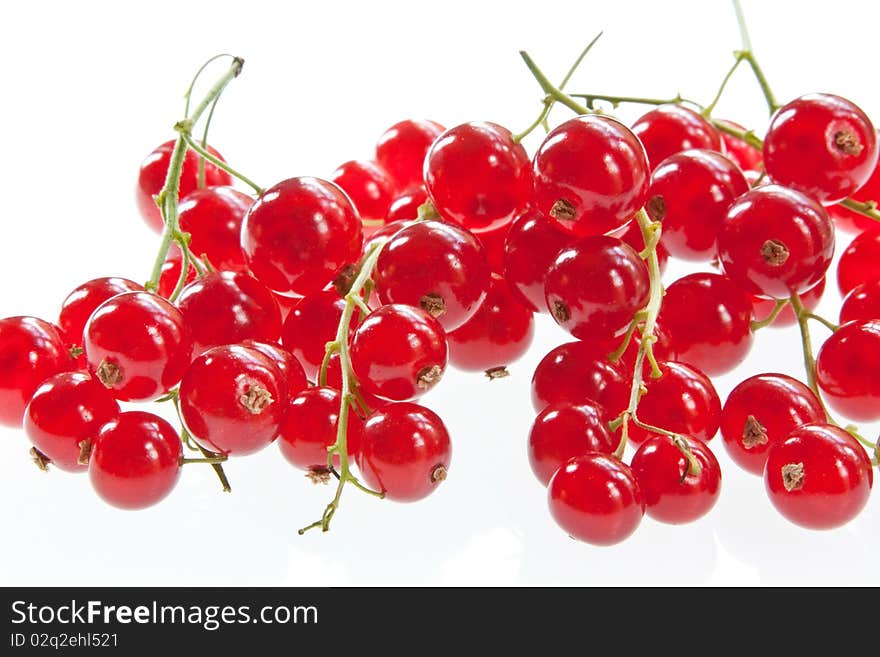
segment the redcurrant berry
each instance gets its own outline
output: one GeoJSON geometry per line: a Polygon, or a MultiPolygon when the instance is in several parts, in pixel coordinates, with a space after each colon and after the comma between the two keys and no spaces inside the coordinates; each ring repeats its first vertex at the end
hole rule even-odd
{"type": "Polygon", "coordinates": [[[162,297],[146,292],[130,292],[113,297],[99,306],[91,316],[84,331],[86,356],[90,371],[108,388],[116,399],[127,401],[150,401],[166,393],[179,382],[190,363],[193,345],[190,331],[182,313],[162,297]]]}
{"type": "Polygon", "coordinates": [[[769,452],[764,477],[766,490],[775,508],[792,523],[811,529],[831,529],[849,522],[863,509],[869,497],[873,481],[873,468],[866,452],[851,434],[838,427],[826,424],[811,424],[796,429],[784,440],[774,445],[769,452]]]}
{"type": "Polygon", "coordinates": [[[740,169],[731,161],[718,152],[706,150],[691,150],[675,154],[662,161],[653,172],[646,207],[651,218],[662,222],[662,238],[664,244],[675,257],[691,260],[711,260],[715,255],[715,242],[727,212],[734,200],[749,190],[749,185],[740,169]]]}
{"type": "Polygon", "coordinates": [[[645,514],[645,506],[638,483],[630,468],[613,456],[595,452],[573,458],[562,465],[553,476],[548,487],[548,500],[551,514],[557,524],[573,538],[592,544],[604,546],[618,543],[631,535],[637,528],[645,514]]]}
{"type": "Polygon", "coordinates": [[[361,222],[352,203],[342,190],[332,183],[315,178],[301,177],[283,181],[265,191],[250,208],[243,221],[241,237],[243,249],[249,266],[254,275],[269,288],[279,293],[304,295],[318,291],[331,281],[342,268],[358,259],[362,243],[361,222]]]}
{"type": "MultiPolygon", "coordinates": [[[[399,122],[392,126],[380,137],[376,146],[376,160],[392,177],[401,189],[417,184],[423,183],[423,166],[427,152],[431,145],[446,129],[439,124],[429,120],[410,119],[399,122]]],[[[406,218],[415,219],[415,215],[406,218]]]]}
{"type": "Polygon", "coordinates": [[[487,229],[508,223],[526,207],[531,191],[531,182],[528,156],[524,148],[515,141],[508,130],[496,124],[483,122],[471,122],[449,129],[435,140],[427,153],[424,163],[424,177],[429,196],[435,208],[443,218],[456,222],[470,229],[487,229]]]}
{"type": "Polygon", "coordinates": [[[447,476],[452,450],[448,432],[440,417],[425,407],[411,403],[394,403],[377,410],[365,422],[361,449],[357,462],[365,483],[374,489],[383,492],[386,498],[400,502],[410,502],[419,500],[432,493],[447,476]]]}
{"type": "Polygon", "coordinates": [[[591,236],[574,243],[560,251],[545,278],[545,296],[548,309],[558,324],[579,339],[605,341],[625,333],[635,313],[644,308],[648,300],[650,285],[648,270],[639,255],[627,244],[619,239],[603,236],[591,236]]]}
{"type": "Polygon", "coordinates": [[[809,94],[798,98],[783,106],[774,114],[763,145],[763,154],[766,171],[774,182],[794,188],[814,198],[824,205],[833,204],[856,192],[869,178],[878,160],[878,149],[876,131],[867,115],[853,103],[841,97],[828,94],[809,94]]]}
{"type": "Polygon", "coordinates": [[[711,273],[696,273],[681,278],[667,288],[658,321],[662,331],[668,338],[670,355],[673,359],[694,366],[710,376],[720,375],[731,370],[744,360],[751,347],[753,340],[750,324],[753,318],[753,308],[750,296],[725,276],[711,273]]]}
{"type": "Polygon", "coordinates": [[[207,350],[193,362],[180,384],[179,395],[181,415],[186,426],[193,439],[206,449],[219,454],[238,456],[256,452],[268,445],[277,435],[289,398],[288,386],[281,372],[271,358],[256,350],[238,345],[226,345],[207,350]]]}
{"type": "Polygon", "coordinates": [[[79,286],[70,293],[64,301],[59,316],[58,325],[62,330],[64,336],[71,347],[82,347],[84,328],[92,312],[105,301],[119,294],[135,291],[142,291],[143,287],[139,284],[124,278],[112,277],[93,279],[79,286]]]}
{"type": "Polygon", "coordinates": [[[37,388],[44,381],[55,374],[73,369],[74,361],[65,346],[61,332],[56,326],[34,317],[12,317],[0,319],[0,424],[8,426],[21,426],[26,406],[37,388]]]}
{"type": "Polygon", "coordinates": [[[548,485],[554,473],[568,460],[592,452],[613,453],[619,442],[607,428],[604,414],[591,402],[585,401],[578,404],[563,402],[549,405],[539,413],[532,426],[529,437],[528,448],[529,461],[534,474],[544,486],[548,485]]]}
{"type": "Polygon", "coordinates": [[[243,272],[221,271],[207,274],[186,286],[179,297],[177,304],[191,329],[194,342],[194,356],[216,346],[238,343],[248,338],[266,342],[277,341],[281,332],[281,318],[279,306],[270,290],[252,276],[243,272]]]}
{"type": "Polygon", "coordinates": [[[816,359],[816,373],[817,381],[831,407],[851,420],[860,421],[872,421],[880,419],[880,378],[876,375],[880,367],[880,322],[868,321],[845,324],[829,337],[819,350],[816,359]]]}
{"type": "Polygon", "coordinates": [[[786,298],[814,287],[824,276],[831,263],[835,245],[833,224],[822,207],[813,200],[797,191],[776,185],[766,185],[750,191],[739,198],[729,210],[718,235],[718,254],[726,274],[738,285],[752,294],[778,298],[786,298]]]}
{"type": "Polygon", "coordinates": [[[499,275],[493,273],[486,297],[475,314],[463,325],[448,334],[449,362],[459,369],[470,371],[486,371],[490,377],[506,372],[505,367],[525,354],[532,342],[534,335],[533,313],[516,299],[506,281],[499,275]]]}
{"type": "Polygon", "coordinates": [[[334,288],[307,295],[292,310],[285,321],[282,331],[282,343],[300,362],[309,380],[316,381],[318,372],[324,358],[326,344],[335,338],[345,305],[345,301],[334,288]]]}
{"type": "Polygon", "coordinates": [[[533,201],[536,209],[552,219],[565,230],[584,236],[601,234],[622,227],[644,203],[649,182],[649,171],[644,149],[634,134],[623,124],[607,116],[587,115],[568,120],[550,132],[536,153],[533,165],[534,190],[533,201]]]}
{"type": "Polygon", "coordinates": [[[671,437],[658,435],[648,438],[639,448],[633,457],[631,467],[639,486],[649,516],[658,521],[673,524],[681,524],[695,521],[710,511],[720,495],[721,481],[721,471],[718,461],[710,449],[702,442],[687,436],[682,440],[691,458],[699,466],[696,472],[680,446],[671,437]]]}
{"type": "Polygon", "coordinates": [[[640,117],[632,126],[632,130],[644,146],[651,169],[655,168],[668,157],[682,151],[693,149],[707,149],[721,152],[722,143],[720,134],[707,120],[697,113],[683,106],[670,104],[659,106],[640,117]]]}
{"type": "MultiPolygon", "coordinates": [[[[303,390],[296,396],[292,398],[282,422],[278,441],[281,452],[288,462],[300,469],[316,472],[326,472],[328,464],[328,449],[336,443],[342,398],[339,390],[329,387],[314,387],[303,390]]],[[[363,430],[363,422],[359,416],[349,409],[346,430],[346,450],[350,461],[354,462],[361,449],[363,430]]],[[[333,460],[334,467],[340,467],[340,456],[334,453],[333,460]]]]}
{"type": "Polygon", "coordinates": [[[374,162],[353,160],[340,165],[333,174],[331,180],[343,190],[351,200],[362,220],[384,220],[394,198],[395,188],[395,183],[387,171],[374,162]]]}
{"type": "Polygon", "coordinates": [[[44,458],[62,470],[70,472],[84,472],[88,467],[81,457],[87,455],[90,441],[96,437],[101,428],[119,414],[119,405],[106,389],[86,372],[78,371],[58,374],[46,380],[37,389],[27,407],[24,418],[24,427],[27,437],[44,458]]]}
{"type": "Polygon", "coordinates": [[[182,456],[182,443],[177,433],[169,423],[156,415],[139,411],[125,412],[103,426],[92,445],[88,468],[90,481],[101,498],[108,503],[121,509],[140,509],[148,507],[160,501],[170,493],[179,478],[182,456]]]}
{"type": "MultiPolygon", "coordinates": [[[[721,412],[721,403],[712,381],[700,371],[685,364],[672,361],[660,361],[661,377],[652,378],[648,367],[643,380],[647,391],[641,399],[638,408],[638,418],[644,423],[705,442],[711,441],[718,430],[721,412]]],[[[630,422],[627,430],[629,438],[634,444],[640,444],[653,434],[630,422]]]]}
{"type": "Polygon", "coordinates": [[[380,300],[384,303],[406,304],[419,307],[436,319],[447,331],[458,328],[474,315],[485,298],[490,278],[490,271],[481,244],[471,233],[458,226],[436,221],[427,221],[406,226],[387,243],[379,256],[374,276],[380,300]]]}
{"type": "Polygon", "coordinates": [[[773,445],[783,440],[797,428],[806,424],[825,421],[825,412],[820,402],[809,388],[799,381],[783,374],[766,373],[753,376],[739,383],[730,393],[723,407],[721,417],[721,434],[728,452],[732,459],[746,471],[759,475],[763,473],[768,453],[773,445]]]}
{"type": "MultiPolygon", "coordinates": [[[[878,225],[876,220],[837,204],[827,207],[829,214],[838,228],[851,233],[859,233],[866,230],[874,230],[878,225]]],[[[880,158],[878,162],[867,181],[851,197],[855,202],[866,203],[880,198],[880,158]]]]}
{"type": "Polygon", "coordinates": [[[837,266],[837,275],[838,287],[842,296],[846,296],[852,289],[865,282],[880,279],[880,228],[861,233],[852,241],[842,253],[837,266]]]}
{"type": "Polygon", "coordinates": [[[243,340],[241,346],[256,350],[269,357],[280,371],[287,383],[290,396],[293,397],[308,386],[308,381],[302,365],[290,352],[279,345],[274,343],[261,342],[254,340],[243,340]]]}
{"type": "Polygon", "coordinates": [[[535,210],[528,210],[514,220],[505,239],[504,254],[504,275],[519,300],[533,311],[547,312],[544,285],[545,276],[560,251],[574,242],[576,238],[558,227],[555,222],[551,221],[535,210]]]}
{"type": "Polygon", "coordinates": [[[388,224],[399,221],[412,221],[418,217],[418,209],[428,200],[427,191],[422,183],[409,188],[395,198],[391,204],[385,217],[385,223],[388,224]]]}
{"type": "Polygon", "coordinates": [[[357,329],[351,340],[351,362],[354,373],[361,386],[366,392],[396,401],[404,401],[416,398],[433,388],[443,375],[447,361],[447,345],[445,333],[441,325],[427,313],[417,308],[401,304],[390,304],[381,307],[369,315],[357,329]]]}
{"type": "Polygon", "coordinates": [[[246,264],[240,241],[241,227],[244,215],[254,202],[253,198],[230,187],[212,187],[196,190],[181,199],[179,207],[179,223],[181,230],[191,235],[190,250],[199,258],[206,256],[214,268],[221,269],[246,269],[246,264]]]}
{"type": "Polygon", "coordinates": [[[857,286],[845,297],[840,312],[840,323],[843,324],[848,322],[857,321],[861,322],[873,320],[880,320],[880,279],[876,279],[857,286]]]}
{"type": "MultiPolygon", "coordinates": [[[[729,134],[719,131],[724,147],[724,151],[728,158],[734,162],[742,171],[746,172],[750,171],[757,172],[763,171],[763,158],[761,150],[755,147],[744,140],[729,134]]],[[[716,120],[716,122],[722,123],[736,130],[745,132],[745,127],[731,120],[716,120]]]]}
{"type": "Polygon", "coordinates": [[[605,352],[586,342],[575,341],[561,345],[548,353],[537,366],[532,379],[532,402],[536,411],[540,411],[548,405],[559,402],[583,403],[592,400],[612,418],[627,405],[629,390],[626,376],[620,368],[609,361],[605,352]]]}
{"type": "MultiPolygon", "coordinates": [[[[153,198],[164,187],[175,141],[171,140],[158,146],[141,164],[136,192],[136,199],[140,213],[149,226],[157,232],[162,232],[164,225],[159,210],[153,198]]],[[[198,169],[200,157],[193,150],[188,150],[185,156],[181,173],[179,189],[180,198],[198,188],[198,169]]],[[[232,177],[214,164],[205,161],[205,183],[207,187],[232,184],[232,177]]],[[[209,145],[208,152],[222,160],[222,156],[209,145]]]]}

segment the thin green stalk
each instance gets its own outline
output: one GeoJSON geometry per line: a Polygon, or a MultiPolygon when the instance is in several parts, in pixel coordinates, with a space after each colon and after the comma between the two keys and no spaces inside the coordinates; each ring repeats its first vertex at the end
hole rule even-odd
{"type": "Polygon", "coordinates": [[[528,54],[526,51],[520,51],[520,54],[530,71],[545,93],[556,101],[567,107],[579,115],[587,114],[591,113],[589,109],[578,103],[569,96],[553,85],[528,54]]]}
{"type": "Polygon", "coordinates": [[[791,294],[790,301],[793,310],[798,321],[801,337],[803,358],[808,384],[810,388],[821,401],[821,396],[816,379],[816,366],[809,327],[807,314],[800,299],[799,294],[791,294]]]}
{"type": "Polygon", "coordinates": [[[184,138],[188,147],[197,153],[203,159],[209,161],[216,166],[242,181],[253,189],[257,195],[261,194],[265,190],[249,178],[234,169],[224,161],[216,157],[201,145],[188,133],[184,133],[184,138]]]}
{"type": "Polygon", "coordinates": [[[737,56],[734,64],[725,76],[713,100],[704,109],[702,113],[705,117],[709,117],[720,100],[727,85],[732,76],[744,59],[742,56],[737,56]]]}
{"type": "Polygon", "coordinates": [[[592,110],[595,101],[604,101],[612,104],[615,108],[621,104],[625,103],[630,104],[656,105],[677,104],[690,104],[698,107],[702,107],[697,102],[684,98],[679,94],[672,98],[659,99],[657,98],[632,96],[624,96],[604,94],[578,93],[570,93],[570,97],[581,99],[587,104],[587,108],[592,110]]]}
{"type": "Polygon", "coordinates": [[[778,299],[775,303],[774,307],[766,318],[762,320],[755,320],[751,322],[750,327],[753,332],[771,325],[777,318],[780,313],[789,303],[789,299],[778,299]]]}

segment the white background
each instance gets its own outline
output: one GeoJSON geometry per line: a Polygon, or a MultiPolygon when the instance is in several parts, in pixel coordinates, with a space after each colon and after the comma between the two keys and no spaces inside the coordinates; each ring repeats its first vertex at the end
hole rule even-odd
{"type": "MultiPolygon", "coordinates": [[[[3,68],[0,110],[0,222],[0,316],[32,314],[54,321],[61,301],[74,286],[95,276],[119,275],[146,280],[158,240],[138,218],[132,192],[141,158],[172,134],[170,128],[182,115],[182,94],[198,65],[217,52],[234,52],[247,60],[243,75],[229,87],[216,114],[212,141],[233,165],[265,186],[294,175],[328,176],[342,160],[370,157],[372,144],[386,127],[405,117],[429,117],[450,126],[468,120],[494,120],[519,132],[539,110],[540,92],[516,52],[527,48],[552,79],[558,80],[581,48],[600,29],[606,33],[575,78],[570,89],[673,97],[677,91],[708,103],[740,42],[728,2],[490,2],[401,3],[153,2],[146,3],[36,2],[9,4],[0,23],[0,58],[3,68]]],[[[792,526],[771,508],[760,479],[735,469],[717,437],[712,444],[724,467],[723,497],[711,515],[688,527],[670,527],[646,519],[631,540],[612,548],[595,548],[569,540],[548,515],[544,492],[529,470],[524,446],[533,415],[528,395],[531,372],[542,355],[567,337],[542,315],[535,346],[506,379],[494,382],[454,372],[424,401],[444,417],[454,439],[451,475],[437,493],[418,505],[383,503],[347,490],[330,534],[298,537],[295,529],[317,518],[332,491],[314,487],[283,461],[275,446],[226,466],[235,492],[222,495],[211,469],[188,465],[175,492],[160,506],[136,513],[113,510],[96,499],[85,476],[40,472],[29,462],[27,441],[20,431],[0,430],[0,585],[110,585],[575,584],[879,584],[880,504],[876,492],[863,515],[843,529],[818,534],[792,526]]],[[[876,83],[876,12],[868,2],[744,2],[756,51],[780,100],[816,90],[838,92],[880,117],[880,91],[876,83]]],[[[723,399],[737,381],[763,370],[802,374],[797,331],[761,331],[749,362],[716,382],[723,399]]],[[[744,69],[716,113],[762,130],[767,120],[763,100],[744,69]]],[[[840,302],[831,280],[822,308],[834,319],[840,302]]]]}

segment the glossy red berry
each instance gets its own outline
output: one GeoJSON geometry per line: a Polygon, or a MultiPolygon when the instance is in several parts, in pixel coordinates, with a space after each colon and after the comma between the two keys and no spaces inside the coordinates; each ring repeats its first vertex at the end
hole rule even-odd
{"type": "Polygon", "coordinates": [[[335,289],[331,288],[305,296],[292,310],[285,321],[282,331],[282,343],[300,362],[309,380],[316,381],[318,371],[324,358],[326,343],[335,340],[337,330],[346,303],[335,289]]]}
{"type": "Polygon", "coordinates": [[[182,443],[177,433],[169,423],[156,415],[139,411],[122,413],[115,419],[103,426],[92,445],[88,468],[91,484],[102,499],[109,504],[122,509],[142,509],[157,503],[167,496],[175,486],[179,477],[182,455],[182,443]]]}
{"type": "Polygon", "coordinates": [[[604,341],[624,334],[635,313],[644,308],[648,300],[650,285],[648,271],[642,259],[629,245],[619,239],[603,236],[591,236],[574,243],[560,251],[545,277],[545,300],[551,315],[560,326],[579,339],[604,341]]]}
{"type": "MultiPolygon", "coordinates": [[[[172,245],[162,266],[160,276],[157,287],[157,293],[164,298],[168,299],[172,296],[178,285],[181,273],[183,257],[179,249],[176,245],[172,245]]],[[[194,267],[190,266],[185,280],[185,284],[191,283],[196,277],[197,273],[194,267]]]]}
{"type": "MultiPolygon", "coordinates": [[[[822,299],[825,290],[826,280],[824,276],[816,285],[799,295],[800,301],[804,308],[809,311],[815,310],[822,299]]],[[[754,296],[752,298],[755,318],[761,320],[768,317],[774,308],[777,300],[754,296]]],[[[790,304],[787,304],[768,327],[775,328],[781,328],[795,325],[798,321],[790,304]]]]}
{"type": "Polygon", "coordinates": [[[873,467],[864,449],[849,433],[838,427],[826,424],[811,424],[796,429],[783,441],[773,445],[768,456],[764,477],[766,490],[775,508],[792,523],[811,529],[831,529],[849,522],[863,509],[869,497],[873,482],[873,467]]]}
{"type": "Polygon", "coordinates": [[[44,381],[55,374],[73,369],[74,361],[66,347],[60,330],[55,326],[37,318],[20,316],[0,319],[0,424],[12,427],[20,426],[27,405],[35,391],[44,381]]]}
{"type": "Polygon", "coordinates": [[[720,152],[722,148],[721,135],[707,120],[697,113],[683,106],[670,104],[660,106],[646,113],[633,124],[632,130],[644,146],[651,169],[655,168],[668,157],[682,151],[693,149],[706,149],[720,152]]]}
{"type": "Polygon", "coordinates": [[[590,343],[576,341],[561,345],[550,351],[539,363],[532,378],[532,403],[537,412],[549,405],[560,402],[582,403],[592,400],[612,419],[626,406],[629,394],[628,378],[621,368],[607,360],[607,354],[590,343]]]}
{"type": "Polygon", "coordinates": [[[416,219],[419,215],[418,210],[428,199],[426,190],[423,184],[419,184],[409,188],[397,196],[391,204],[385,216],[385,223],[390,223],[398,221],[410,221],[416,219]]]}
{"type": "Polygon", "coordinates": [[[603,413],[594,403],[586,400],[582,403],[561,402],[547,406],[538,415],[531,428],[528,444],[528,457],[533,472],[540,482],[546,486],[556,471],[570,459],[592,452],[612,454],[617,447],[619,440],[611,434],[607,427],[607,421],[603,413]]]}
{"type": "MultiPolygon", "coordinates": [[[[158,208],[153,198],[164,187],[175,141],[171,139],[158,147],[141,163],[136,192],[136,199],[141,215],[150,227],[161,233],[164,225],[158,208]]],[[[194,151],[188,150],[185,156],[180,181],[179,193],[181,198],[198,188],[198,165],[200,158],[194,151]]],[[[205,182],[208,187],[232,184],[232,177],[214,164],[205,161],[205,182]]],[[[222,160],[222,156],[215,150],[209,146],[208,151],[222,160]]]]}
{"type": "MultiPolygon", "coordinates": [[[[376,146],[376,160],[393,178],[400,189],[423,183],[423,166],[427,152],[434,141],[445,131],[444,127],[433,121],[421,119],[409,119],[396,123],[383,133],[376,146]]],[[[416,217],[406,217],[412,219],[416,217]]]]}
{"type": "Polygon", "coordinates": [[[726,274],[738,285],[753,295],[761,295],[776,298],[788,298],[791,294],[804,292],[818,284],[831,264],[835,244],[833,224],[822,207],[812,199],[794,190],[775,185],[764,185],[743,195],[729,209],[718,236],[718,255],[726,274]]]}
{"type": "Polygon", "coordinates": [[[128,279],[116,277],[110,277],[90,280],[74,289],[63,302],[59,316],[58,325],[61,329],[69,345],[73,347],[83,347],[83,331],[88,320],[93,311],[105,301],[119,294],[135,291],[143,291],[143,286],[128,279]]]}
{"type": "Polygon", "coordinates": [[[504,253],[504,275],[516,295],[522,303],[535,312],[548,312],[545,298],[544,281],[547,272],[560,251],[574,242],[577,238],[558,227],[556,223],[531,208],[516,218],[510,227],[505,240],[504,253]]]}
{"type": "Polygon", "coordinates": [[[840,311],[840,324],[856,321],[861,322],[873,320],[880,320],[880,279],[875,279],[858,285],[845,297],[840,311]]]}
{"type": "Polygon", "coordinates": [[[276,437],[289,400],[288,386],[281,372],[270,357],[254,349],[238,345],[225,345],[208,350],[194,361],[181,382],[179,390],[180,409],[183,420],[192,438],[203,447],[215,453],[233,456],[251,454],[265,447],[276,437]]]}
{"type": "Polygon", "coordinates": [[[504,253],[506,238],[511,226],[510,224],[506,224],[488,230],[474,231],[473,234],[478,240],[483,248],[486,259],[491,271],[499,274],[503,273],[504,267],[504,253]]]}
{"type": "MultiPolygon", "coordinates": [[[[673,361],[660,361],[661,377],[652,378],[648,367],[643,378],[647,391],[641,399],[638,408],[638,418],[645,423],[708,443],[717,433],[720,421],[721,409],[720,399],[711,380],[696,368],[673,361]]],[[[630,422],[628,433],[630,441],[637,445],[644,441],[653,434],[630,422]]]]}
{"type": "Polygon", "coordinates": [[[816,371],[817,381],[829,405],[837,412],[854,421],[872,421],[880,419],[880,377],[876,376],[880,368],[880,321],[852,322],[842,326],[826,340],[816,356],[816,371]]]}
{"type": "Polygon", "coordinates": [[[287,383],[290,396],[293,397],[308,386],[308,381],[302,365],[290,352],[279,345],[274,343],[267,343],[249,339],[241,342],[241,346],[256,350],[269,357],[280,371],[287,383]]]}
{"type": "MultiPolygon", "coordinates": [[[[337,439],[339,413],[341,406],[341,394],[338,389],[330,387],[314,387],[303,390],[291,400],[281,425],[278,444],[282,454],[288,462],[300,469],[314,471],[326,471],[328,464],[328,448],[334,445],[337,439]]],[[[348,414],[346,438],[346,446],[349,459],[354,462],[361,449],[363,430],[363,422],[351,408],[348,414]]],[[[340,458],[338,454],[333,456],[334,467],[340,467],[340,458]]]]}
{"type": "MultiPolygon", "coordinates": [[[[878,226],[878,222],[871,218],[835,203],[827,208],[829,214],[838,228],[851,233],[859,233],[866,230],[875,230],[878,226]]],[[[850,197],[857,202],[864,203],[880,199],[880,158],[868,180],[850,197]]]]}
{"type": "Polygon", "coordinates": [[[404,401],[416,398],[433,388],[443,375],[447,361],[447,346],[445,333],[441,325],[427,313],[417,308],[401,304],[390,304],[381,307],[369,315],[357,329],[352,339],[350,352],[353,371],[362,388],[368,393],[396,401],[404,401]]]}
{"type": "Polygon", "coordinates": [[[447,130],[434,141],[424,160],[424,177],[429,196],[436,209],[444,219],[454,221],[470,229],[487,229],[508,223],[525,208],[531,192],[530,163],[525,149],[515,141],[508,130],[494,123],[470,122],[447,130]]]}
{"type": "Polygon", "coordinates": [[[413,403],[394,403],[377,410],[365,421],[362,445],[357,461],[364,482],[373,489],[383,492],[386,498],[400,502],[410,502],[419,500],[434,492],[441,482],[446,479],[451,459],[451,442],[446,428],[439,416],[429,409],[413,403]]]}
{"type": "Polygon", "coordinates": [[[859,285],[873,280],[880,279],[880,228],[866,231],[854,238],[841,255],[837,267],[837,275],[838,287],[842,296],[846,296],[849,292],[859,285]]]}
{"type": "Polygon", "coordinates": [[[552,219],[563,229],[582,236],[602,234],[622,227],[645,202],[650,175],[644,149],[634,134],[623,124],[607,116],[587,115],[567,120],[549,133],[535,155],[533,165],[534,190],[533,203],[536,209],[552,219]]]}
{"type": "Polygon", "coordinates": [[[490,270],[481,244],[473,235],[461,227],[437,221],[426,221],[407,226],[387,243],[379,256],[374,275],[377,291],[382,302],[417,306],[432,316],[448,331],[458,328],[474,315],[485,297],[489,286],[490,270]]]}
{"type": "Polygon", "coordinates": [[[833,204],[856,192],[867,181],[877,164],[878,150],[876,131],[867,115],[853,103],[843,98],[829,94],[809,94],[798,98],[783,106],[774,114],[763,145],[763,154],[766,171],[774,182],[794,188],[812,197],[824,205],[833,204]]]}
{"type": "MultiPolygon", "coordinates": [[[[724,151],[728,158],[734,162],[742,171],[753,171],[758,172],[763,171],[763,156],[761,151],[746,141],[732,135],[719,131],[724,147],[724,151]]],[[[716,121],[727,125],[737,130],[745,132],[745,127],[735,122],[728,120],[716,120],[716,121]]]]}
{"type": "Polygon", "coordinates": [[[733,369],[745,359],[751,347],[753,340],[750,324],[753,318],[753,308],[750,296],[725,276],[711,273],[697,273],[678,279],[667,288],[658,322],[668,339],[669,351],[672,359],[692,365],[710,376],[720,375],[733,369]]]}
{"type": "Polygon", "coordinates": [[[783,440],[797,428],[806,424],[825,421],[825,413],[820,402],[809,388],[799,381],[783,374],[768,373],[753,376],[742,381],[730,392],[722,410],[721,419],[721,434],[729,455],[740,466],[747,471],[759,475],[763,473],[769,451],[773,445],[783,440]]]}
{"type": "Polygon", "coordinates": [[[709,261],[715,256],[715,243],[728,210],[735,200],[751,188],[742,172],[732,161],[715,151],[703,150],[691,150],[675,154],[659,163],[652,175],[646,208],[652,219],[662,221],[662,241],[672,255],[683,259],[709,261]]]}
{"type": "Polygon", "coordinates": [[[256,279],[245,272],[220,271],[207,274],[186,286],[178,299],[177,304],[191,329],[194,343],[194,356],[216,346],[238,343],[248,338],[268,342],[277,341],[281,332],[281,318],[279,306],[270,290],[256,279]]]}
{"type": "Polygon", "coordinates": [[[673,524],[681,524],[695,521],[709,512],[718,500],[721,486],[721,471],[718,461],[710,449],[702,442],[688,436],[683,439],[691,456],[698,466],[695,471],[682,450],[671,437],[655,435],[647,439],[639,448],[633,457],[631,467],[640,489],[649,516],[658,521],[673,524]]]}
{"type": "Polygon", "coordinates": [[[87,360],[90,371],[108,388],[116,399],[127,401],[149,401],[165,394],[179,382],[190,363],[193,346],[191,333],[182,312],[159,296],[146,292],[129,292],[110,299],[97,308],[88,321],[84,334],[87,360]]]}
{"type": "Polygon", "coordinates": [[[104,387],[86,372],[77,371],[58,374],[46,380],[37,389],[27,407],[24,418],[24,429],[29,440],[50,463],[62,470],[70,472],[84,472],[87,468],[87,460],[83,461],[82,456],[87,456],[90,442],[95,439],[101,428],[119,415],[119,405],[104,387]]]}
{"type": "Polygon", "coordinates": [[[266,190],[251,207],[245,216],[242,227],[241,242],[250,270],[264,285],[279,293],[304,295],[318,291],[331,281],[343,267],[358,260],[362,243],[361,221],[352,203],[342,190],[332,183],[315,178],[302,177],[285,180],[266,190]]]}
{"type": "Polygon", "coordinates": [[[192,191],[181,199],[179,206],[179,222],[181,230],[191,235],[190,249],[195,256],[200,258],[206,256],[213,267],[217,269],[246,269],[245,258],[241,248],[240,236],[243,217],[255,200],[251,197],[230,187],[211,187],[192,191]]]}
{"type": "Polygon", "coordinates": [[[485,371],[491,376],[517,360],[526,353],[534,338],[534,326],[533,313],[517,300],[506,281],[499,275],[493,273],[486,297],[475,314],[463,325],[448,334],[449,362],[458,369],[469,371],[485,371]]]}
{"type": "Polygon", "coordinates": [[[339,166],[331,177],[332,182],[339,186],[350,198],[362,220],[384,220],[394,199],[396,184],[387,171],[374,162],[357,160],[351,160],[339,166]]]}
{"type": "Polygon", "coordinates": [[[548,501],[551,514],[557,524],[573,538],[592,544],[604,546],[618,543],[629,537],[637,528],[645,514],[645,506],[638,483],[630,468],[613,456],[595,452],[570,459],[555,472],[548,486],[548,501]]]}

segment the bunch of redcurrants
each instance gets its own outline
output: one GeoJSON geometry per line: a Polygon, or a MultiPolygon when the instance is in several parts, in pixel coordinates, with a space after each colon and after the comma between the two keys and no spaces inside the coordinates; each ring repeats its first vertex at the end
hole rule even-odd
{"type": "MultiPolygon", "coordinates": [[[[668,524],[694,521],[712,509],[720,493],[721,469],[708,444],[719,431],[733,461],[763,477],[771,502],[791,521],[810,528],[838,527],[859,513],[870,495],[877,448],[853,427],[837,425],[825,407],[855,421],[880,419],[880,234],[875,199],[880,198],[877,131],[853,102],[827,94],[806,95],[779,107],[759,73],[772,116],[764,141],[732,122],[712,118],[713,104],[563,93],[523,54],[545,94],[540,120],[519,136],[492,122],[471,122],[448,129],[428,120],[402,120],[382,134],[371,160],[345,162],[328,180],[298,176],[263,189],[231,167],[192,130],[242,67],[239,59],[177,127],[178,137],[155,149],[141,165],[136,196],[143,218],[163,236],[153,273],[145,285],[121,278],[101,278],[81,284],[65,300],[55,324],[27,316],[0,320],[0,423],[24,426],[37,465],[87,473],[99,496],[119,508],[144,508],[167,496],[185,463],[209,463],[229,489],[222,462],[278,443],[284,457],[318,483],[336,480],[336,494],[312,528],[328,529],[345,485],[397,501],[421,500],[447,478],[451,440],[440,417],[416,401],[440,381],[448,365],[498,378],[531,347],[535,312],[546,312],[575,339],[548,352],[533,374],[532,399],[537,415],[528,438],[528,457],[558,524],[573,537],[603,546],[630,536],[645,514],[668,524]],[[807,384],[776,372],[750,377],[736,386],[723,405],[710,377],[732,371],[745,359],[760,328],[797,324],[803,337],[807,384]],[[815,315],[835,248],[835,221],[842,230],[864,229],[840,258],[838,277],[845,299],[838,325],[815,315]],[[560,103],[579,115],[551,129],[531,158],[521,143],[560,103]],[[629,127],[594,106],[601,101],[656,104],[629,127]],[[711,270],[687,275],[664,287],[660,276],[669,257],[701,263],[711,270]],[[173,403],[182,429],[148,411],[120,409],[120,401],[173,403]],[[825,323],[832,333],[813,356],[809,322],[825,323]],[[254,197],[232,188],[235,177],[253,188],[254,197]],[[628,444],[636,448],[628,464],[623,459],[628,444]]],[[[760,73],[751,51],[736,56],[760,73]]]]}

